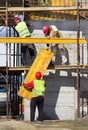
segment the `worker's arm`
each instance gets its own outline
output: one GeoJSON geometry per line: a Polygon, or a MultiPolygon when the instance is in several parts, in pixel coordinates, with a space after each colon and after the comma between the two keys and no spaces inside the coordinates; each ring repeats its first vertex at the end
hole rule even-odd
{"type": "Polygon", "coordinates": [[[30,21],[26,21],[26,25],[29,27],[33,25],[32,24],[30,21]]]}
{"type": "Polygon", "coordinates": [[[28,88],[32,88],[33,90],[34,86],[34,82],[32,81],[28,83],[23,83],[23,86],[28,88]]]}
{"type": "Polygon", "coordinates": [[[52,35],[52,37],[57,37],[58,33],[58,31],[54,31],[52,35]]]}
{"type": "Polygon", "coordinates": [[[32,90],[34,87],[34,82],[32,81],[28,83],[23,83],[24,88],[30,91],[32,91],[32,90]]]}

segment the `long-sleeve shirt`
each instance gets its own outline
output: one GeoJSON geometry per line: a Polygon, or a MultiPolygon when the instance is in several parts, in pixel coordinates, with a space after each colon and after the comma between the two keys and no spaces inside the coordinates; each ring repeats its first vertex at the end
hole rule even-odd
{"type": "Polygon", "coordinates": [[[32,81],[24,85],[28,88],[32,88],[33,90],[34,86],[34,81],[32,81]]]}
{"type": "MultiPolygon", "coordinates": [[[[33,89],[34,87],[34,81],[30,81],[32,82],[28,82],[26,85],[25,83],[25,87],[33,89]]],[[[46,83],[45,86],[46,88],[46,83]]]]}

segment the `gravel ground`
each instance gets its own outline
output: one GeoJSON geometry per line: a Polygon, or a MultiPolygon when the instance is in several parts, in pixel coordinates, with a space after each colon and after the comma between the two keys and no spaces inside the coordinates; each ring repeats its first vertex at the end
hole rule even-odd
{"type": "Polygon", "coordinates": [[[0,130],[30,130],[28,129],[33,130],[88,130],[88,119],[86,116],[85,118],[81,118],[76,120],[68,120],[64,121],[56,120],[48,120],[41,123],[38,122],[32,123],[26,121],[20,120],[4,119],[0,119],[0,130]]]}

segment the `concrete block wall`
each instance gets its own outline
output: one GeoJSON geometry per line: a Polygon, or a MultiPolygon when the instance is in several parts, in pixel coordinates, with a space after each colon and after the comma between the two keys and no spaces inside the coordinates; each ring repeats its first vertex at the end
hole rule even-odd
{"type": "Polygon", "coordinates": [[[46,82],[47,80],[47,84],[45,96],[45,114],[47,114],[48,118],[51,119],[61,119],[59,120],[73,119],[75,118],[76,108],[77,110],[76,105],[77,107],[76,102],[77,104],[76,100],[75,96],[76,96],[75,83],[75,79],[73,78],[62,78],[61,76],[61,79],[58,75],[58,77],[56,76],[54,76],[50,78],[47,77],[46,82]]]}
{"type": "MultiPolygon", "coordinates": [[[[44,112],[44,119],[46,120],[53,119],[51,120],[57,119],[61,120],[74,119],[76,118],[77,108],[77,99],[75,85],[76,85],[75,78],[62,78],[55,76],[46,76],[45,79],[47,85],[45,95],[44,112]]],[[[24,120],[30,120],[30,101],[26,99],[25,100],[24,116],[24,120]]],[[[35,120],[36,120],[38,115],[38,111],[36,111],[36,113],[35,120]]]]}
{"type": "MultiPolygon", "coordinates": [[[[54,74],[56,75],[50,73],[49,75],[44,77],[45,80],[47,85],[45,95],[44,112],[44,119],[47,120],[52,120],[50,119],[55,120],[55,119],[58,120],[67,120],[71,119],[73,120],[77,118],[77,80],[75,76],[71,77],[67,76],[65,77],[63,76],[59,77],[59,74],[57,71],[58,74],[54,74]]],[[[81,78],[81,87],[80,85],[81,91],[81,99],[82,97],[86,98],[86,96],[88,97],[86,94],[88,94],[88,87],[87,89],[88,80],[84,78],[81,78]]],[[[28,120],[29,122],[30,118],[30,101],[26,99],[25,100],[24,116],[24,120],[28,120]]],[[[37,109],[36,108],[36,113],[35,120],[37,119],[38,113],[37,109]]],[[[82,106],[80,106],[80,116],[82,112],[82,106]]],[[[87,106],[85,106],[85,114],[87,114],[87,106]]]]}
{"type": "MultiPolygon", "coordinates": [[[[47,85],[45,96],[45,103],[44,107],[45,115],[45,119],[61,119],[59,120],[68,119],[75,119],[77,115],[77,92],[76,85],[77,87],[76,79],[77,73],[74,71],[63,71],[47,70],[44,78],[46,79],[47,85]]],[[[44,35],[41,29],[43,25],[56,24],[63,34],[64,37],[77,37],[76,32],[76,22],[70,21],[58,21],[52,22],[44,21],[44,23],[37,22],[35,21],[33,25],[33,27],[38,31],[34,31],[32,37],[44,37],[44,35]],[[61,30],[65,30],[66,31],[63,31],[61,30]],[[72,31],[73,30],[75,31],[72,31]]],[[[68,54],[69,64],[72,65],[77,64],[77,45],[71,44],[65,44],[68,54]]],[[[87,64],[88,62],[87,55],[87,44],[83,44],[85,45],[80,45],[81,63],[83,64],[87,64]]],[[[24,119],[26,120],[30,120],[30,101],[25,99],[24,114],[24,119]]],[[[82,96],[84,96],[83,92],[88,92],[87,87],[88,81],[86,77],[86,79],[81,77],[81,92],[82,96]]],[[[81,21],[81,29],[82,31],[80,37],[81,35],[82,37],[82,32],[85,34],[87,40],[88,42],[88,35],[85,33],[88,32],[88,25],[87,27],[88,21],[81,21]]],[[[1,47],[2,47],[1,51],[4,50],[0,54],[3,54],[3,58],[4,60],[1,60],[0,65],[1,66],[5,66],[6,62],[5,53],[6,48],[5,44],[1,45],[0,46],[1,47]]],[[[37,53],[41,47],[46,48],[46,46],[45,44],[41,44],[41,46],[37,44],[34,45],[36,45],[37,53]]],[[[57,62],[59,62],[59,58],[57,58],[57,62]]],[[[36,119],[38,114],[36,111],[36,119]]],[[[2,59],[2,56],[0,56],[1,58],[2,59]]],[[[87,111],[86,112],[87,114],[87,111]]]]}
{"type": "MultiPolygon", "coordinates": [[[[77,63],[77,45],[75,44],[64,44],[64,46],[65,46],[68,59],[68,64],[72,65],[76,65],[77,63]]],[[[60,31],[64,38],[77,38],[77,32],[75,31],[60,31]]],[[[80,51],[81,57],[80,55],[81,63],[83,63],[83,59],[85,58],[86,59],[87,58],[87,54],[86,53],[87,53],[87,49],[86,45],[80,45],[80,51]],[[84,51],[85,53],[83,53],[84,51]],[[83,55],[85,54],[85,56],[83,55]]],[[[32,33],[32,37],[45,37],[42,30],[39,30],[35,29],[32,33]]],[[[35,46],[38,53],[40,49],[41,48],[45,48],[46,50],[46,44],[36,44],[35,42],[35,46]]],[[[54,61],[57,63],[55,64],[60,64],[60,57],[57,53],[57,57],[56,60],[58,61],[54,61]]],[[[82,37],[82,32],[80,32],[80,37],[82,37]]]]}
{"type": "MultiPolygon", "coordinates": [[[[76,90],[77,84],[77,73],[76,71],[66,70],[47,70],[44,77],[47,84],[45,95],[44,113],[44,119],[57,119],[61,120],[74,119],[77,117],[77,88],[76,90]]],[[[77,63],[77,45],[75,44],[65,44],[66,50],[67,48],[69,64],[72,65],[76,65],[77,63]]],[[[82,64],[88,63],[86,62],[87,56],[87,46],[86,44],[84,45],[80,45],[80,49],[81,55],[80,59],[82,64]],[[84,52],[86,53],[83,53],[84,52]]],[[[24,120],[30,120],[30,101],[29,101],[25,99],[24,117],[24,120]]],[[[63,37],[77,37],[77,33],[74,31],[61,31],[63,35],[63,37]]],[[[39,38],[40,36],[43,37],[44,37],[42,30],[35,30],[33,35],[31,36],[36,37],[37,34],[39,38]],[[39,33],[41,35],[39,35],[38,34],[39,33]],[[35,33],[36,31],[37,33],[35,33]]],[[[40,48],[40,44],[38,48],[38,43],[36,46],[38,52],[40,48]]],[[[37,119],[38,113],[38,111],[36,111],[36,114],[35,119],[37,119]]],[[[86,83],[83,81],[82,84],[82,86],[85,86],[86,83]]],[[[59,58],[57,58],[57,63],[59,62],[59,58]]],[[[82,36],[82,31],[80,34],[81,38],[82,36]]],[[[46,48],[45,45],[41,46],[42,47],[46,48]]],[[[82,77],[80,78],[83,80],[84,80],[82,77]]]]}

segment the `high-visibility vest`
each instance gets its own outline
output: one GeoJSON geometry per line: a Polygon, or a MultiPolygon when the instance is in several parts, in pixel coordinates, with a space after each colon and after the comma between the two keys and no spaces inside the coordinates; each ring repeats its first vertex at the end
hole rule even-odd
{"type": "Polygon", "coordinates": [[[41,0],[41,4],[44,5],[49,5],[49,1],[47,0],[41,0]]]}
{"type": "Polygon", "coordinates": [[[19,22],[16,26],[15,28],[19,34],[19,37],[25,37],[23,38],[30,36],[31,35],[25,22],[19,22]]]}
{"type": "Polygon", "coordinates": [[[32,92],[32,95],[33,97],[44,96],[45,88],[44,83],[45,85],[45,81],[43,80],[34,80],[34,88],[32,92]]]}
{"type": "MultiPolygon", "coordinates": [[[[54,37],[58,38],[62,38],[62,34],[58,31],[58,34],[54,37]]],[[[52,29],[51,31],[52,35],[54,31],[52,29]]]]}

